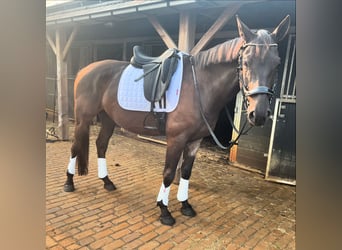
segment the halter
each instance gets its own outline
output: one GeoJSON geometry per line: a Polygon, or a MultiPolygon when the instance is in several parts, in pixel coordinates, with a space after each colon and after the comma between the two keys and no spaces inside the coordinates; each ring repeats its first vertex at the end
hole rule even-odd
{"type": "MultiPolygon", "coordinates": [[[[242,63],[243,53],[246,47],[251,46],[263,46],[274,47],[278,47],[278,44],[274,43],[270,44],[263,44],[249,43],[245,43],[240,49],[239,53],[238,64],[237,70],[239,78],[240,88],[242,91],[244,102],[245,107],[247,108],[249,104],[247,97],[259,94],[267,94],[269,97],[269,102],[271,103],[274,93],[274,89],[276,85],[276,81],[273,85],[272,89],[269,88],[265,86],[260,86],[256,87],[249,91],[248,84],[245,83],[243,78],[242,75],[243,64],[242,63]]],[[[275,82],[277,78],[278,77],[275,77],[275,82]]]]}

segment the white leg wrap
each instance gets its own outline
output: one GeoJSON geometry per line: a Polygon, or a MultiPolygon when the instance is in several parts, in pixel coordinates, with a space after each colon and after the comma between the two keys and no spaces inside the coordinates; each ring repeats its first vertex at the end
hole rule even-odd
{"type": "Polygon", "coordinates": [[[171,184],[169,187],[165,188],[164,183],[162,183],[157,199],[157,202],[162,201],[162,203],[166,206],[168,206],[168,203],[170,190],[171,184]]]}
{"type": "Polygon", "coordinates": [[[99,178],[103,178],[107,176],[108,174],[107,170],[106,159],[104,158],[98,158],[98,176],[99,178]]]}
{"type": "Polygon", "coordinates": [[[186,180],[182,178],[180,178],[180,181],[178,189],[177,198],[180,202],[184,201],[188,199],[188,192],[189,184],[189,180],[186,180]]]}
{"type": "Polygon", "coordinates": [[[75,174],[76,158],[75,156],[74,158],[70,158],[67,170],[69,174],[73,174],[73,175],[75,174]]]}

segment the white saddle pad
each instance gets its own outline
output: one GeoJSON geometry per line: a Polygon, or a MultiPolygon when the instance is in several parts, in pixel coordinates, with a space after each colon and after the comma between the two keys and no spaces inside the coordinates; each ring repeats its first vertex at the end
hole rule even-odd
{"type": "MultiPolygon", "coordinates": [[[[138,78],[143,75],[143,69],[136,68],[131,65],[128,65],[123,72],[121,76],[118,88],[118,96],[117,96],[119,105],[124,109],[134,111],[145,111],[149,112],[151,108],[151,103],[145,99],[144,94],[143,83],[144,79],[143,78],[137,81],[134,81],[138,78]]],[[[178,59],[178,63],[177,68],[171,80],[170,84],[166,93],[166,108],[160,108],[158,103],[156,101],[154,111],[159,112],[172,112],[176,107],[178,103],[180,94],[182,80],[183,70],[183,61],[182,52],[179,52],[180,59],[178,59]]]]}

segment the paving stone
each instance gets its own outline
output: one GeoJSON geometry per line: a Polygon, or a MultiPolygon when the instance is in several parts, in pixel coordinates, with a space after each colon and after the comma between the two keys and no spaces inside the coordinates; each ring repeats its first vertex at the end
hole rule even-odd
{"type": "MultiPolygon", "coordinates": [[[[295,187],[266,182],[261,175],[232,167],[225,160],[224,153],[203,147],[199,151],[195,162],[189,189],[189,201],[198,214],[195,218],[187,218],[180,213],[181,204],[176,199],[178,185],[171,185],[169,208],[176,220],[176,224],[171,227],[163,225],[159,222],[160,209],[156,205],[156,199],[162,180],[163,165],[165,154],[165,146],[141,140],[129,133],[116,129],[107,149],[107,160],[109,176],[118,189],[111,192],[104,190],[102,181],[98,179],[95,140],[99,127],[90,126],[89,171],[87,176],[74,176],[76,190],[71,193],[63,192],[63,185],[66,179],[66,170],[70,155],[71,141],[59,141],[52,143],[46,142],[46,249],[56,250],[61,249],[159,249],[163,250],[174,249],[282,249],[295,250],[295,187]]],[[[70,125],[70,135],[73,136],[73,127],[70,125]]],[[[47,122],[48,127],[57,125],[47,122]]]]}

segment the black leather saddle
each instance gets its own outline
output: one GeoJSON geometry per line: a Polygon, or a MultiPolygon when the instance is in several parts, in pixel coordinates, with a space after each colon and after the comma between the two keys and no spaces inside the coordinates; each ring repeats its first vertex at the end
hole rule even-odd
{"type": "Polygon", "coordinates": [[[130,61],[130,63],[134,66],[138,68],[143,68],[143,65],[154,63],[162,63],[164,60],[176,55],[178,52],[178,50],[176,49],[168,49],[161,55],[157,57],[152,57],[145,54],[142,47],[137,45],[133,47],[133,56],[130,61]]]}
{"type": "Polygon", "coordinates": [[[130,62],[134,67],[143,68],[144,74],[135,80],[136,81],[141,80],[139,79],[144,78],[144,95],[147,100],[151,103],[151,111],[153,111],[155,102],[159,102],[165,94],[166,90],[167,90],[171,80],[172,76],[177,68],[179,56],[177,55],[178,51],[177,49],[170,49],[166,50],[163,54],[158,57],[152,57],[145,55],[140,46],[134,46],[133,51],[133,56],[130,61],[130,62]]]}

